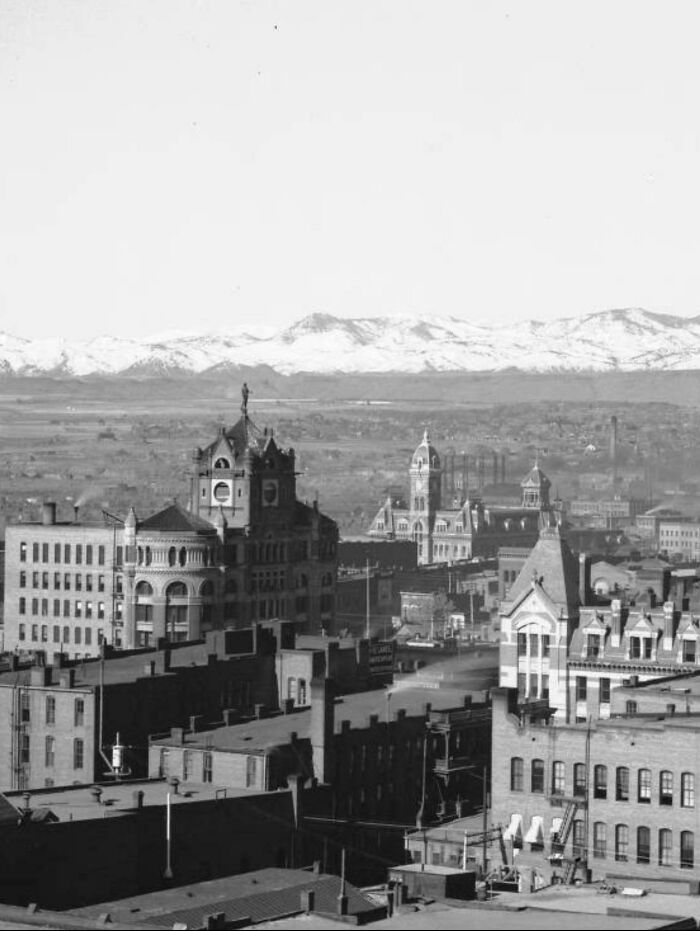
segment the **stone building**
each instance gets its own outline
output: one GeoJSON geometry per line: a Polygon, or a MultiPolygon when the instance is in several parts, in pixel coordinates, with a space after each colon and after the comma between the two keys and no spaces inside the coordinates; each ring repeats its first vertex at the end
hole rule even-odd
{"type": "Polygon", "coordinates": [[[259,620],[282,618],[294,621],[302,630],[315,633],[330,628],[334,614],[337,567],[337,525],[316,507],[297,500],[293,450],[281,451],[270,434],[257,430],[246,410],[235,426],[222,432],[208,448],[196,452],[189,510],[176,502],[143,520],[131,508],[124,521],[106,515],[103,524],[80,523],[77,511],[69,520],[58,520],[54,503],[44,504],[41,521],[9,525],[6,530],[5,593],[5,649],[67,653],[74,658],[98,656],[101,642],[127,649],[155,644],[161,637],[173,641],[197,639],[207,630],[233,626],[244,627],[259,620]]]}
{"type": "Polygon", "coordinates": [[[500,546],[534,546],[540,525],[559,519],[552,511],[549,495],[551,484],[537,463],[521,483],[522,499],[520,507],[485,504],[478,496],[471,497],[466,493],[450,502],[442,502],[442,474],[440,458],[426,430],[422,441],[414,453],[409,466],[409,495],[407,503],[390,495],[373,520],[368,532],[371,537],[390,539],[411,539],[416,543],[419,564],[449,562],[481,556],[494,556],[500,546]]]}

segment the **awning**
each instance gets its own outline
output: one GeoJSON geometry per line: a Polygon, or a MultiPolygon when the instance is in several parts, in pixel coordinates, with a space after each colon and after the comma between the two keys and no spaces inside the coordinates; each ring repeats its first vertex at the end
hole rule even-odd
{"type": "Polygon", "coordinates": [[[561,817],[556,817],[552,819],[552,823],[550,829],[550,835],[553,835],[559,833],[563,820],[561,817]]]}
{"type": "Polygon", "coordinates": [[[513,841],[518,840],[522,840],[522,816],[516,813],[511,816],[510,824],[503,835],[504,840],[509,840],[513,841]]]}
{"type": "Polygon", "coordinates": [[[525,843],[543,845],[544,841],[543,822],[543,818],[539,816],[533,816],[531,822],[530,826],[524,839],[525,843]]]}

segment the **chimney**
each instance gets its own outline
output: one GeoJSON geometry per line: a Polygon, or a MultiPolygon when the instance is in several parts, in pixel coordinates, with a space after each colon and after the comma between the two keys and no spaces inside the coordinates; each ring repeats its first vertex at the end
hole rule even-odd
{"type": "Polygon", "coordinates": [[[335,682],[330,679],[311,679],[311,711],[310,734],[311,739],[314,777],[322,784],[327,784],[331,781],[333,773],[332,765],[335,703],[335,682]]]}
{"type": "Polygon", "coordinates": [[[184,746],[184,728],[180,727],[171,727],[171,740],[174,745],[179,746],[184,746]]]}
{"type": "Polygon", "coordinates": [[[588,577],[589,573],[590,561],[586,553],[579,553],[579,583],[578,588],[579,602],[581,606],[587,605],[589,600],[588,596],[589,592],[589,581],[588,577]]]}
{"type": "Polygon", "coordinates": [[[254,708],[255,718],[259,720],[263,718],[264,716],[265,705],[261,703],[255,703],[254,708]]]}
{"type": "Polygon", "coordinates": [[[663,605],[663,650],[671,650],[673,647],[675,620],[675,610],[673,601],[666,601],[663,605]]]}
{"type": "Polygon", "coordinates": [[[133,807],[137,810],[143,810],[144,792],[141,790],[137,790],[132,793],[133,803],[133,807]]]}
{"type": "Polygon", "coordinates": [[[235,723],[235,719],[237,716],[237,709],[229,708],[228,709],[224,709],[222,713],[224,725],[229,726],[235,723]]]}
{"type": "Polygon", "coordinates": [[[190,732],[195,733],[201,729],[202,715],[190,715],[189,722],[190,726],[189,727],[190,732]]]}
{"type": "Polygon", "coordinates": [[[72,667],[71,669],[63,670],[60,676],[60,687],[66,689],[70,689],[74,687],[75,683],[75,671],[72,667]]]}
{"type": "Polygon", "coordinates": [[[620,599],[611,599],[611,633],[610,644],[614,647],[619,647],[621,638],[622,614],[622,604],[620,599]]]}
{"type": "Polygon", "coordinates": [[[78,524],[79,520],[79,507],[78,505],[74,505],[74,523],[78,524]]]}
{"type": "Polygon", "coordinates": [[[46,526],[56,525],[56,502],[45,502],[42,507],[42,524],[46,526]]]}

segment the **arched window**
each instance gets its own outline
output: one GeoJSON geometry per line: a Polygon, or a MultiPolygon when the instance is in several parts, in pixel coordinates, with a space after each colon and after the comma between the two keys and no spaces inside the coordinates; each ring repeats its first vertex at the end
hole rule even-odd
{"type": "Polygon", "coordinates": [[[176,547],[170,547],[168,551],[168,566],[176,566],[176,547]]]}
{"type": "Polygon", "coordinates": [[[601,799],[607,799],[607,766],[599,764],[594,767],[594,798],[601,799]]]}
{"type": "Polygon", "coordinates": [[[544,793],[545,773],[544,761],[541,759],[533,759],[531,763],[531,792],[536,793],[544,793]]]}
{"type": "Polygon", "coordinates": [[[593,826],[593,854],[594,858],[606,858],[607,854],[607,826],[605,822],[595,822],[593,826]]]}
{"type": "Polygon", "coordinates": [[[680,868],[692,869],[694,866],[694,833],[690,831],[682,831],[680,837],[680,868]]]}
{"type": "Polygon", "coordinates": [[[565,791],[565,763],[562,761],[554,761],[552,765],[552,795],[564,795],[565,791]]]}
{"type": "Polygon", "coordinates": [[[143,549],[140,545],[137,549],[137,561],[138,565],[142,565],[143,563],[143,549]]]}
{"type": "Polygon", "coordinates": [[[673,803],[673,774],[669,771],[662,771],[660,774],[659,797],[659,805],[671,806],[673,803]]]}
{"type": "Polygon", "coordinates": [[[619,824],[615,826],[615,861],[625,862],[628,860],[629,842],[629,830],[627,824],[619,824]]]}
{"type": "Polygon", "coordinates": [[[637,828],[637,863],[648,864],[650,861],[650,828],[643,826],[637,828]]]}
{"type": "Polygon", "coordinates": [[[202,584],[200,588],[200,596],[204,598],[208,598],[214,596],[214,586],[212,580],[205,580],[202,584]]]}
{"type": "Polygon", "coordinates": [[[187,551],[185,547],[181,547],[179,553],[179,565],[183,568],[186,564],[187,560],[187,551]]]}
{"type": "Polygon", "coordinates": [[[617,767],[616,772],[616,800],[621,801],[629,801],[629,769],[626,767],[617,767]]]}
{"type": "Polygon", "coordinates": [[[152,554],[151,549],[148,545],[145,549],[145,564],[147,565],[151,565],[152,561],[152,554]]]}
{"type": "Polygon", "coordinates": [[[681,776],[681,807],[690,808],[695,808],[695,776],[691,773],[683,773],[681,776]]]}
{"type": "Polygon", "coordinates": [[[661,829],[658,833],[658,864],[664,866],[671,866],[672,844],[672,832],[668,829],[661,829]]]}
{"type": "Polygon", "coordinates": [[[511,791],[515,791],[522,792],[524,789],[524,768],[523,759],[519,757],[513,757],[511,760],[511,791]]]}
{"type": "Polygon", "coordinates": [[[215,461],[214,466],[215,469],[230,469],[230,464],[228,460],[224,457],[220,457],[215,461]]]}
{"type": "Polygon", "coordinates": [[[165,594],[168,599],[181,598],[186,598],[188,593],[186,584],[180,581],[175,581],[168,586],[165,594]]]}
{"type": "Polygon", "coordinates": [[[146,581],[141,581],[136,585],[135,590],[135,595],[138,597],[151,597],[153,594],[153,589],[150,583],[146,581]]]}
{"type": "Polygon", "coordinates": [[[651,778],[651,770],[643,768],[638,771],[638,802],[644,804],[650,804],[651,802],[652,787],[651,778]]]}
{"type": "Polygon", "coordinates": [[[576,763],[574,765],[573,776],[574,774],[573,792],[574,796],[586,796],[586,767],[584,763],[576,763]]]}

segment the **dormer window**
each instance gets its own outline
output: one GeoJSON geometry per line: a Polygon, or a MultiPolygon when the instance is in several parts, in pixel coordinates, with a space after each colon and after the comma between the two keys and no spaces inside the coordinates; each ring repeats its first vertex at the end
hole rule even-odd
{"type": "Polygon", "coordinates": [[[600,655],[601,649],[601,636],[597,634],[587,634],[587,650],[586,652],[587,658],[596,658],[600,655]]]}
{"type": "Polygon", "coordinates": [[[692,639],[683,639],[682,656],[682,661],[685,663],[696,663],[696,640],[692,639]]]}

